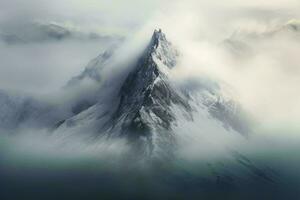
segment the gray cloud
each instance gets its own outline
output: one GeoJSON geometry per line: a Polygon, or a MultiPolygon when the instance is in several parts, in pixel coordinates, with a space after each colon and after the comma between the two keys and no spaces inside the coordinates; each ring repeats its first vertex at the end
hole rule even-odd
{"type": "Polygon", "coordinates": [[[57,89],[64,85],[71,77],[79,73],[91,59],[98,55],[113,43],[120,42],[120,38],[127,36],[138,30],[151,15],[155,12],[158,1],[143,1],[132,0],[124,2],[119,0],[109,1],[101,1],[89,0],[85,1],[75,0],[55,0],[51,1],[41,0],[30,0],[26,1],[18,0],[5,1],[0,1],[0,89],[14,89],[22,91],[39,92],[49,92],[57,89]]]}
{"type": "Polygon", "coordinates": [[[14,27],[3,28],[0,31],[0,38],[4,43],[9,44],[23,44],[30,43],[47,42],[60,41],[68,39],[71,40],[102,40],[121,39],[121,37],[119,36],[104,35],[96,31],[85,30],[75,26],[76,25],[71,25],[54,22],[33,22],[14,27]]]}
{"type": "Polygon", "coordinates": [[[51,1],[41,0],[29,0],[25,2],[21,0],[14,0],[10,1],[0,1],[0,28],[5,30],[7,29],[11,29],[22,32],[22,29],[27,25],[35,21],[51,22],[53,21],[61,24],[68,23],[74,24],[79,27],[85,30],[92,29],[106,33],[104,34],[121,34],[123,35],[129,32],[133,29],[136,29],[143,24],[146,19],[150,17],[156,9],[159,1],[143,1],[131,0],[124,2],[119,0],[107,1],[101,1],[89,0],[85,1],[75,0],[62,0],[64,1],[56,0],[51,1]]]}

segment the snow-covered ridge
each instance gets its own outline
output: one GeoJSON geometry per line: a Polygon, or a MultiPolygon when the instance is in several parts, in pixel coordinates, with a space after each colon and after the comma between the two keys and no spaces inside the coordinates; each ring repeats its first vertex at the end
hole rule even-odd
{"type": "Polygon", "coordinates": [[[171,68],[175,66],[177,62],[177,58],[179,54],[178,52],[173,46],[166,38],[166,35],[159,29],[160,30],[155,30],[150,43],[149,47],[149,51],[153,53],[154,60],[156,58],[158,59],[155,61],[160,61],[161,63],[165,65],[169,68],[171,68]]]}
{"type": "Polygon", "coordinates": [[[120,135],[126,135],[137,138],[144,138],[146,141],[147,150],[161,148],[157,146],[167,145],[172,141],[170,131],[171,131],[172,123],[176,121],[174,114],[172,113],[171,106],[174,105],[179,107],[183,110],[190,111],[190,107],[187,101],[181,92],[173,87],[166,72],[167,70],[171,70],[176,65],[178,52],[166,38],[165,34],[160,31],[162,30],[155,30],[151,40],[143,56],[141,57],[136,66],[126,79],[119,93],[120,98],[120,102],[116,111],[113,115],[112,121],[113,123],[112,130],[119,132],[120,135]]]}

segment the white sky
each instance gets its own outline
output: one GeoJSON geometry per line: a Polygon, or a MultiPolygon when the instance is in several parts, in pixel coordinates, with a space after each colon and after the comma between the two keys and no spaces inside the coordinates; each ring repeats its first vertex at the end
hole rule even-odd
{"type": "MultiPolygon", "coordinates": [[[[191,54],[189,66],[199,65],[201,69],[199,73],[199,68],[189,68],[191,74],[200,73],[204,71],[233,85],[239,94],[242,102],[254,113],[260,111],[262,117],[280,117],[284,116],[285,120],[300,117],[300,107],[296,103],[300,100],[299,89],[300,81],[297,77],[300,73],[299,66],[300,60],[295,52],[299,52],[298,43],[287,35],[253,46],[254,50],[260,54],[242,63],[229,59],[221,53],[217,45],[227,38],[236,30],[246,30],[250,33],[268,29],[270,25],[284,23],[291,19],[300,19],[300,0],[270,0],[266,1],[256,0],[208,0],[191,0],[179,1],[157,0],[54,0],[0,0],[0,32],[7,31],[18,33],[22,32],[21,26],[36,20],[43,21],[54,21],[73,25],[83,30],[92,30],[107,34],[116,34],[129,37],[138,32],[149,32],[145,35],[150,35],[154,28],[161,27],[167,34],[169,38],[180,46],[185,51],[191,54]],[[286,109],[284,105],[288,105],[289,111],[284,113],[286,109]],[[235,70],[242,66],[244,70],[235,70]],[[293,67],[293,74],[289,73],[293,67]]],[[[52,42],[43,43],[6,45],[8,44],[0,44],[0,88],[18,89],[23,91],[52,90],[58,88],[72,76],[80,72],[88,61],[106,48],[106,44],[90,41],[68,41],[52,42]]]]}

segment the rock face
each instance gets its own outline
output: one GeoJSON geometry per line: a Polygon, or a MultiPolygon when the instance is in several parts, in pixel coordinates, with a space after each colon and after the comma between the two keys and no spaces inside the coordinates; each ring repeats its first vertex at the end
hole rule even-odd
{"type": "Polygon", "coordinates": [[[177,51],[173,48],[172,44],[166,40],[165,34],[159,30],[154,32],[150,43],[134,69],[126,79],[119,92],[120,102],[117,109],[113,115],[112,120],[112,127],[113,133],[116,129],[123,136],[125,135],[134,140],[144,138],[150,146],[148,146],[148,149],[152,149],[154,144],[159,145],[167,145],[172,142],[171,129],[172,124],[176,119],[171,107],[174,106],[179,106],[188,113],[191,112],[191,108],[188,103],[187,97],[177,90],[172,86],[167,75],[168,71],[172,69],[176,64],[178,55],[177,51]]]}
{"type": "Polygon", "coordinates": [[[149,124],[156,124],[166,129],[170,129],[170,124],[174,118],[169,108],[171,104],[176,104],[184,107],[187,109],[191,108],[182,96],[175,91],[169,83],[167,75],[163,72],[168,70],[175,66],[177,53],[175,50],[171,52],[167,50],[172,49],[171,44],[166,39],[164,34],[160,31],[155,31],[149,46],[133,71],[128,76],[120,90],[120,103],[117,110],[114,115],[115,124],[122,120],[122,126],[123,130],[137,131],[140,132],[140,129],[150,129],[149,124]]]}

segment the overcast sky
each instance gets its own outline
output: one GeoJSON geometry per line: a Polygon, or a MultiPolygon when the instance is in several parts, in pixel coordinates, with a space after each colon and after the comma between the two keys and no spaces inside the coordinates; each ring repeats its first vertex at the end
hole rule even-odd
{"type": "Polygon", "coordinates": [[[156,9],[158,1],[144,1],[132,0],[126,1],[116,0],[112,1],[80,0],[55,0],[51,1],[41,0],[5,0],[0,2],[0,58],[1,62],[0,71],[0,88],[5,89],[15,89],[27,92],[51,91],[61,87],[71,77],[78,74],[91,59],[96,56],[109,47],[112,42],[122,37],[126,37],[143,25],[146,20],[152,16],[156,9]],[[52,29],[45,27],[50,24],[54,24],[66,29],[68,32],[61,34],[60,32],[52,34],[52,29]],[[110,36],[111,38],[96,38],[95,37],[110,36]],[[68,33],[72,33],[72,37],[68,33]]]}
{"type": "Polygon", "coordinates": [[[49,92],[61,87],[73,76],[78,74],[89,61],[121,38],[129,38],[134,40],[135,35],[145,34],[144,40],[148,40],[154,28],[162,28],[170,40],[180,47],[184,55],[188,55],[179,70],[182,77],[185,73],[191,75],[207,73],[232,85],[239,95],[241,102],[253,112],[260,111],[262,116],[268,115],[274,117],[278,112],[274,108],[281,109],[279,117],[285,116],[285,120],[300,117],[300,106],[296,103],[300,101],[299,88],[300,83],[299,56],[299,40],[288,33],[266,39],[265,35],[285,26],[290,20],[299,21],[300,5],[300,0],[273,0],[269,1],[253,0],[226,0],[222,1],[212,0],[193,0],[179,1],[157,0],[62,0],[0,0],[0,88],[7,89],[15,89],[27,92],[49,92]],[[230,57],[220,47],[225,40],[234,36],[247,45],[252,54],[245,54],[242,60],[230,57]],[[252,40],[254,36],[265,39],[252,40]],[[291,111],[283,113],[285,109],[291,111]]]}

